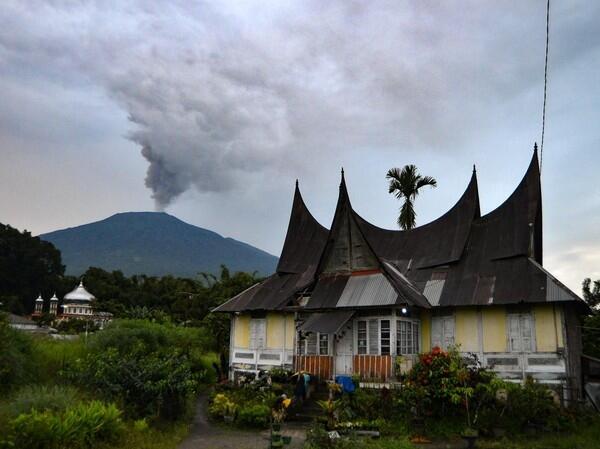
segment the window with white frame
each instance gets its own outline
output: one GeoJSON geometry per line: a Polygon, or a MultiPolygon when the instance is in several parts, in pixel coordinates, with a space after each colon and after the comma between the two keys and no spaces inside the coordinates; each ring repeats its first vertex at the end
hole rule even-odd
{"type": "Polygon", "coordinates": [[[391,354],[392,341],[391,338],[391,321],[388,319],[369,319],[367,320],[361,320],[357,321],[357,351],[359,355],[387,355],[391,354]]]}
{"type": "Polygon", "coordinates": [[[319,355],[328,355],[329,351],[329,335],[327,334],[320,334],[319,332],[319,355]]]}
{"type": "Polygon", "coordinates": [[[432,347],[439,347],[445,350],[454,345],[455,339],[455,320],[453,314],[448,316],[436,316],[432,317],[432,347]]]}
{"type": "Polygon", "coordinates": [[[266,341],[266,319],[254,319],[254,318],[250,320],[250,349],[261,349],[265,347],[266,341]]]}
{"type": "Polygon", "coordinates": [[[507,315],[508,327],[508,348],[509,352],[534,352],[533,323],[533,319],[531,313],[510,313],[507,315]]]}
{"type": "Polygon", "coordinates": [[[358,321],[357,325],[358,335],[358,342],[357,346],[358,350],[358,354],[368,354],[367,348],[368,348],[367,344],[368,340],[367,335],[367,321],[358,321]]]}
{"type": "Polygon", "coordinates": [[[329,355],[329,335],[313,332],[298,336],[297,355],[329,355]]]}
{"type": "Polygon", "coordinates": [[[391,351],[391,339],[390,320],[380,320],[380,351],[381,355],[390,355],[391,351]]]}
{"type": "Polygon", "coordinates": [[[396,351],[397,355],[410,355],[419,353],[419,343],[420,339],[419,330],[419,325],[417,322],[405,320],[398,320],[396,330],[396,351]]]}

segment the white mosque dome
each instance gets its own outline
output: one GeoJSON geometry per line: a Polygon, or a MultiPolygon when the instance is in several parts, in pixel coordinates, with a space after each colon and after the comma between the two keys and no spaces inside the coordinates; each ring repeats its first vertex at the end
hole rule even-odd
{"type": "Polygon", "coordinates": [[[68,293],[64,297],[64,301],[91,301],[95,299],[95,298],[91,293],[86,290],[84,286],[82,280],[79,285],[72,291],[68,293]]]}

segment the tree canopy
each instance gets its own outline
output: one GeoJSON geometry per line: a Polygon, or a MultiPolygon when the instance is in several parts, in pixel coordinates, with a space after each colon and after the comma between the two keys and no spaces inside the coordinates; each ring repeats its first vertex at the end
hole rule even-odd
{"type": "Polygon", "coordinates": [[[65,268],[62,264],[60,252],[51,243],[46,242],[26,231],[21,232],[8,225],[0,224],[0,302],[4,303],[4,308],[15,313],[26,313],[32,311],[34,302],[38,294],[51,295],[61,287],[61,278],[64,273],[65,268]]]}
{"type": "Polygon", "coordinates": [[[400,228],[407,230],[416,227],[416,213],[414,207],[414,202],[421,188],[426,186],[437,187],[437,182],[433,177],[419,175],[416,165],[405,165],[402,169],[396,168],[392,168],[387,172],[386,177],[389,181],[389,193],[394,195],[400,200],[404,200],[397,222],[400,228]]]}

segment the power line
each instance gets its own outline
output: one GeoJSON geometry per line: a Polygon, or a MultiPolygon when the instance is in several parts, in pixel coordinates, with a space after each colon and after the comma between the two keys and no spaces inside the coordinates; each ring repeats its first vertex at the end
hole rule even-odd
{"type": "Polygon", "coordinates": [[[541,173],[543,158],[544,137],[545,131],[546,104],[547,102],[547,89],[548,67],[548,60],[549,38],[549,34],[550,0],[547,0],[546,23],[546,37],[545,56],[544,79],[543,101],[542,124],[541,142],[540,149],[540,171],[541,173]]]}

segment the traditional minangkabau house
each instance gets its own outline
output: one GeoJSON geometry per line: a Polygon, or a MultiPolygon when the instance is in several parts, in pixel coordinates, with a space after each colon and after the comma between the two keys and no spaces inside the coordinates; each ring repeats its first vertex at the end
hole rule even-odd
{"type": "Polygon", "coordinates": [[[542,267],[542,203],[538,157],[536,150],[525,176],[510,197],[495,210],[481,217],[475,169],[463,195],[448,212],[428,224],[405,231],[382,229],[366,221],[352,208],[343,174],[334,218],[329,230],[318,223],[309,212],[302,198],[297,183],[287,234],[276,273],[226,302],[214,311],[232,313],[230,352],[231,377],[237,372],[258,370],[278,366],[305,370],[326,380],[342,374],[360,375],[365,380],[387,381],[393,378],[396,369],[409,370],[418,354],[436,347],[446,348],[456,345],[462,353],[476,355],[480,362],[498,372],[501,377],[517,381],[530,376],[543,382],[564,387],[564,397],[579,397],[581,342],[580,316],[590,311],[581,299],[542,267]]]}

